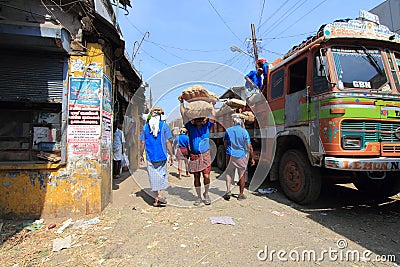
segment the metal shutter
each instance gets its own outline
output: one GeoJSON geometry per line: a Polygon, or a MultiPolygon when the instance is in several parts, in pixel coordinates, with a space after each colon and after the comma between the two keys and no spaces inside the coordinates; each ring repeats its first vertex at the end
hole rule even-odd
{"type": "Polygon", "coordinates": [[[57,54],[49,52],[45,53],[32,52],[8,51],[3,51],[0,51],[0,100],[5,101],[28,100],[35,102],[62,102],[63,86],[63,73],[65,58],[65,54],[57,54]]]}

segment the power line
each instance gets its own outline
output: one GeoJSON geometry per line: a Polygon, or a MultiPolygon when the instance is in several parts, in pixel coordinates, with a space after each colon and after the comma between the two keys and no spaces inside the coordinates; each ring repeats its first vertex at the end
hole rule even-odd
{"type": "Polygon", "coordinates": [[[278,37],[267,37],[263,39],[269,39],[273,40],[278,39],[283,39],[295,37],[300,36],[307,35],[315,33],[315,31],[310,31],[312,32],[308,32],[299,34],[286,36],[278,37]]]}
{"type": "Polygon", "coordinates": [[[308,12],[301,17],[290,25],[285,29],[282,32],[281,30],[278,36],[286,31],[294,25],[303,18],[309,14],[325,2],[328,0],[323,0],[308,12]]]}
{"type": "Polygon", "coordinates": [[[148,40],[145,40],[145,42],[148,42],[154,44],[158,46],[162,46],[168,48],[184,51],[195,52],[202,52],[206,53],[213,52],[219,52],[227,50],[225,49],[218,49],[210,50],[192,49],[184,48],[172,46],[163,44],[148,40]]]}
{"type": "Polygon", "coordinates": [[[271,19],[275,16],[274,15],[278,14],[278,13],[289,0],[287,0],[273,12],[272,11],[272,15],[266,19],[263,23],[258,26],[258,29],[271,19]]]}
{"type": "Polygon", "coordinates": [[[240,42],[242,43],[242,41],[233,31],[225,21],[218,11],[217,10],[210,1],[211,0],[208,0],[208,2],[211,6],[213,9],[217,14],[221,20],[229,30],[239,41],[240,42]]]}
{"type": "Polygon", "coordinates": [[[265,0],[263,0],[262,8],[261,9],[260,16],[257,29],[257,33],[259,33],[260,25],[262,18],[264,10],[265,2],[265,0]]]}
{"type": "Polygon", "coordinates": [[[265,31],[260,35],[265,35],[278,27],[275,27],[275,26],[285,20],[292,14],[296,11],[309,0],[299,0],[283,14],[283,16],[276,21],[265,31]]]}

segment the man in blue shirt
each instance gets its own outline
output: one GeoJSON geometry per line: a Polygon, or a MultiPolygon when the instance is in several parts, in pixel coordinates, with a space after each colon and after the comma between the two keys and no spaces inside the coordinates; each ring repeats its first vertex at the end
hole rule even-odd
{"type": "MultiPolygon", "coordinates": [[[[264,58],[259,58],[256,63],[258,68],[262,68],[263,78],[263,84],[266,84],[268,80],[268,72],[269,68],[267,60],[264,58]]],[[[261,86],[260,89],[262,89],[261,86]]]]}
{"type": "Polygon", "coordinates": [[[155,200],[153,204],[155,206],[159,206],[160,204],[166,204],[166,200],[163,196],[164,191],[168,186],[167,161],[167,150],[170,156],[170,163],[173,164],[173,155],[171,143],[169,139],[173,137],[172,136],[169,126],[165,122],[160,119],[163,112],[161,108],[153,108],[150,113],[147,123],[144,126],[140,136],[141,144],[141,162],[145,161],[144,160],[143,156],[145,148],[146,150],[147,170],[152,190],[153,191],[155,200]]]}
{"type": "Polygon", "coordinates": [[[246,82],[245,86],[248,88],[252,89],[255,87],[257,87],[260,91],[262,88],[262,82],[263,76],[262,78],[263,70],[262,68],[258,68],[257,70],[253,70],[248,73],[245,77],[246,82]]]}
{"type": "Polygon", "coordinates": [[[246,154],[249,152],[252,167],[255,163],[253,156],[253,149],[250,141],[250,137],[248,133],[244,128],[244,117],[240,114],[233,114],[232,117],[233,117],[234,125],[226,130],[225,134],[224,139],[226,150],[227,157],[226,180],[227,191],[224,196],[223,196],[225,200],[229,200],[232,195],[230,189],[232,178],[235,173],[236,168],[238,170],[239,178],[239,191],[238,200],[242,200],[246,198],[244,194],[245,180],[245,173],[248,159],[246,154]]]}
{"type": "Polygon", "coordinates": [[[203,181],[205,190],[203,194],[205,205],[210,205],[211,201],[209,195],[210,174],[211,166],[210,143],[209,145],[210,130],[214,124],[215,112],[214,106],[212,109],[211,118],[196,118],[189,121],[185,114],[186,112],[183,102],[183,99],[180,99],[180,110],[183,120],[185,122],[185,127],[188,131],[189,135],[190,153],[189,172],[194,174],[194,184],[196,191],[198,197],[194,204],[196,206],[200,205],[202,201],[201,192],[201,185],[200,178],[203,173],[203,181]]]}
{"type": "Polygon", "coordinates": [[[174,140],[174,147],[176,148],[176,152],[175,156],[178,161],[178,179],[181,180],[182,174],[182,162],[186,163],[185,164],[186,172],[186,177],[189,177],[188,166],[188,161],[190,148],[189,141],[188,132],[186,128],[182,127],[180,130],[180,133],[176,137],[174,140]]]}

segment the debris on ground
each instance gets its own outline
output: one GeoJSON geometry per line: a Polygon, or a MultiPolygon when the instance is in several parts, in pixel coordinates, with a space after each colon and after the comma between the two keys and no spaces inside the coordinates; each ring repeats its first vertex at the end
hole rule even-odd
{"type": "Polygon", "coordinates": [[[264,188],[266,189],[262,188],[259,188],[257,191],[261,194],[269,194],[276,193],[277,191],[277,189],[275,188],[264,188]]]}
{"type": "Polygon", "coordinates": [[[231,217],[227,216],[224,216],[220,217],[210,217],[210,220],[212,224],[218,224],[233,225],[234,227],[235,223],[232,219],[231,217]]]}
{"type": "Polygon", "coordinates": [[[65,221],[61,227],[57,230],[56,229],[55,233],[60,234],[64,232],[66,228],[70,226],[72,223],[73,222],[71,218],[69,218],[69,219],[65,221]]]}
{"type": "Polygon", "coordinates": [[[72,238],[70,234],[69,236],[68,236],[64,238],[57,238],[53,240],[53,247],[52,251],[55,252],[59,251],[65,248],[71,248],[72,238]]]}

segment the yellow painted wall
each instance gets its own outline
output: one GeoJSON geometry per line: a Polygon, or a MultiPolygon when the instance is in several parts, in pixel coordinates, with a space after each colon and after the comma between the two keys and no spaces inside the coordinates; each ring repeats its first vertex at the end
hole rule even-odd
{"type": "MultiPolygon", "coordinates": [[[[44,216],[49,217],[57,217],[82,214],[98,213],[107,206],[110,201],[111,191],[111,161],[102,163],[100,152],[93,156],[79,156],[70,154],[67,145],[67,163],[64,167],[56,164],[24,164],[0,165],[0,217],[13,218],[32,218],[44,216]]],[[[98,44],[88,44],[88,56],[70,56],[70,77],[77,77],[103,75],[105,58],[102,47],[98,44]],[[71,62],[84,65],[84,69],[79,70],[79,66],[76,65],[72,73],[71,68],[71,62]],[[88,65],[92,67],[89,71],[88,65]],[[101,72],[97,73],[100,67],[101,72]]],[[[99,146],[102,139],[99,139],[99,146]]],[[[108,66],[108,74],[110,75],[108,66]]]]}

